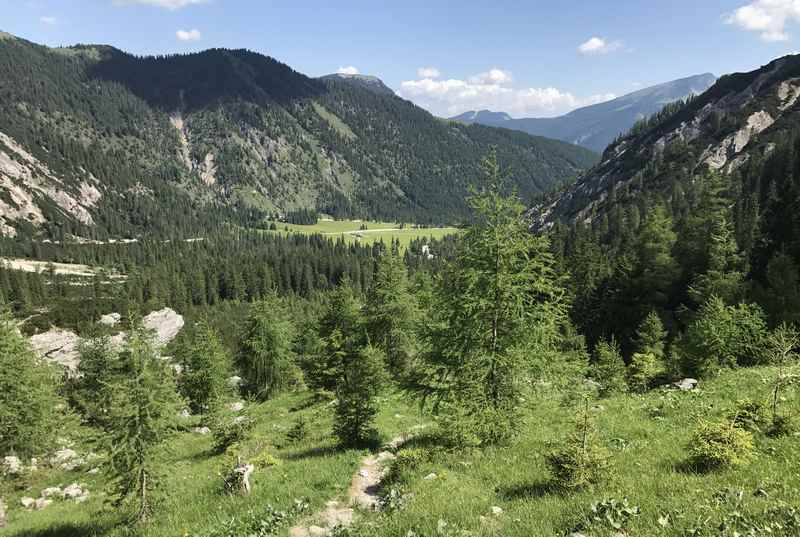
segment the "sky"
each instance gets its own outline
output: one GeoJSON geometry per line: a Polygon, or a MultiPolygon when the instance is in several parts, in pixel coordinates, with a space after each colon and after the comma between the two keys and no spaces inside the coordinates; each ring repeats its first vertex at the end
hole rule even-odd
{"type": "Polygon", "coordinates": [[[0,30],[43,44],[55,46],[89,43],[109,44],[138,55],[199,51],[210,47],[247,48],[273,57],[312,77],[337,72],[378,75],[393,91],[440,116],[449,117],[468,110],[485,109],[507,112],[514,117],[545,117],[563,114],[574,108],[613,98],[650,85],[705,72],[720,74],[754,69],[780,56],[800,50],[800,0],[588,0],[584,1],[490,0],[352,0],[0,0],[0,30]]]}

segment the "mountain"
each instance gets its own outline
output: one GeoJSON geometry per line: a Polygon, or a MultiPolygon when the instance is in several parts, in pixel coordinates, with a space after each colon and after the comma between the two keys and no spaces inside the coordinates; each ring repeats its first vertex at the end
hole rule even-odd
{"type": "Polygon", "coordinates": [[[665,104],[704,92],[715,82],[716,76],[706,73],[665,83],[640,90],[609,101],[577,109],[565,115],[552,118],[526,118],[514,119],[504,113],[487,111],[467,112],[451,119],[467,123],[475,123],[518,130],[531,134],[555,138],[582,146],[600,153],[616,138],[630,129],[636,122],[661,110],[665,104]]]}
{"type": "Polygon", "coordinates": [[[192,54],[140,58],[108,46],[94,44],[51,49],[2,33],[0,45],[0,221],[4,235],[41,233],[52,238],[68,234],[97,238],[153,233],[164,235],[187,234],[226,223],[259,222],[266,215],[310,208],[337,216],[390,219],[425,223],[455,221],[469,214],[464,199],[468,184],[480,178],[480,161],[493,145],[512,172],[512,180],[522,196],[528,198],[570,179],[596,162],[596,155],[562,142],[500,129],[444,121],[386,91],[376,78],[354,77],[310,78],[271,58],[245,50],[214,49],[192,54]]]}
{"type": "Polygon", "coordinates": [[[754,71],[723,76],[706,92],[686,102],[669,105],[646,121],[640,122],[626,135],[608,147],[599,163],[545,204],[535,207],[533,211],[540,225],[548,226],[556,222],[594,222],[633,199],[656,196],[673,201],[686,197],[698,177],[713,173],[726,177],[727,188],[738,208],[750,203],[749,210],[762,215],[769,214],[767,208],[776,200],[792,205],[792,178],[797,170],[794,164],[797,136],[800,125],[800,56],[785,56],[754,71]]]}
{"type": "Polygon", "coordinates": [[[337,73],[320,77],[320,80],[334,80],[343,81],[362,88],[381,94],[394,96],[395,92],[390,88],[384,84],[382,80],[375,76],[370,75],[337,73]]]}

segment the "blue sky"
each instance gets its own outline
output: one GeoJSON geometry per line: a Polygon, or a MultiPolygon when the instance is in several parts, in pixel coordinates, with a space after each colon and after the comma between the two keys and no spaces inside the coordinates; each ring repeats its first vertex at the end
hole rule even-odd
{"type": "Polygon", "coordinates": [[[193,51],[211,47],[249,48],[272,56],[313,77],[343,69],[377,75],[402,95],[444,117],[477,107],[509,111],[514,117],[559,115],[575,107],[624,94],[644,86],[703,72],[718,74],[750,70],[780,56],[800,49],[800,0],[671,0],[667,1],[595,0],[580,2],[520,0],[406,0],[402,2],[317,0],[0,0],[0,29],[31,40],[53,46],[86,43],[110,44],[138,55],[193,51]]]}

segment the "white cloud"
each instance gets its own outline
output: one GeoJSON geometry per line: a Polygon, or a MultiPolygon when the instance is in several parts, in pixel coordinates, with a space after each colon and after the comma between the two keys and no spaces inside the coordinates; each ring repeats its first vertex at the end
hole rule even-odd
{"type": "Polygon", "coordinates": [[[422,78],[426,78],[435,79],[440,77],[441,75],[440,71],[434,67],[422,67],[417,70],[418,77],[422,78]]]}
{"type": "Polygon", "coordinates": [[[578,50],[581,54],[588,55],[602,55],[617,51],[622,48],[622,41],[609,41],[604,38],[594,36],[578,46],[578,50]]]}
{"type": "Polygon", "coordinates": [[[117,6],[138,5],[146,5],[158,7],[174,11],[191,5],[204,4],[210,2],[210,0],[112,0],[113,5],[117,6]]]}
{"type": "Polygon", "coordinates": [[[558,115],[578,107],[605,101],[614,98],[614,94],[595,95],[584,98],[579,98],[570,93],[552,87],[532,88],[516,88],[511,85],[513,78],[512,73],[496,68],[463,80],[459,79],[441,79],[425,78],[403,81],[398,92],[400,96],[408,99],[438,115],[448,117],[472,110],[487,109],[509,113],[512,117],[538,117],[558,115]]]}
{"type": "Polygon", "coordinates": [[[359,69],[353,66],[347,66],[345,67],[340,67],[337,71],[338,74],[353,75],[361,74],[360,73],[359,69]]]}
{"type": "Polygon", "coordinates": [[[176,35],[177,39],[181,41],[198,41],[203,38],[201,32],[197,29],[193,29],[191,30],[177,30],[176,35]]]}
{"type": "Polygon", "coordinates": [[[56,17],[48,16],[42,16],[41,18],[40,16],[40,20],[43,24],[50,25],[55,25],[59,22],[58,21],[56,17]]]}
{"type": "Polygon", "coordinates": [[[787,41],[790,37],[786,29],[787,24],[791,22],[800,22],[800,0],[757,0],[738,8],[732,12],[723,16],[723,20],[728,24],[732,24],[748,31],[758,32],[762,40],[768,42],[787,41]]]}

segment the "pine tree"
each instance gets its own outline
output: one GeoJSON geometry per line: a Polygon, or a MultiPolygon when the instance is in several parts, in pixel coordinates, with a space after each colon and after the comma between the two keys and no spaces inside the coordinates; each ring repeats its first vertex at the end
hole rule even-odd
{"type": "Polygon", "coordinates": [[[231,359],[221,342],[217,331],[211,326],[206,318],[201,318],[194,326],[186,341],[178,350],[177,357],[185,369],[180,377],[179,388],[183,395],[189,402],[194,413],[207,413],[215,408],[231,391],[227,379],[231,369],[231,359]]]}
{"type": "Polygon", "coordinates": [[[708,259],[706,272],[696,277],[689,289],[689,294],[696,304],[702,304],[712,296],[717,296],[728,304],[734,304],[740,301],[744,295],[744,278],[743,261],[737,246],[732,225],[723,213],[712,225],[708,246],[708,259]]]}
{"type": "Polygon", "coordinates": [[[612,336],[611,340],[600,340],[596,346],[595,351],[595,358],[591,365],[590,374],[593,379],[600,384],[600,394],[606,396],[625,391],[627,387],[625,380],[626,372],[625,363],[621,354],[619,345],[612,336]]]}
{"type": "Polygon", "coordinates": [[[114,398],[112,402],[106,445],[110,453],[110,469],[113,475],[114,491],[118,504],[129,504],[133,511],[133,519],[141,524],[150,521],[155,504],[153,494],[159,483],[156,468],[165,440],[174,429],[176,417],[181,405],[171,369],[159,356],[150,333],[138,321],[134,321],[120,357],[123,374],[113,385],[114,398]]]}
{"type": "Polygon", "coordinates": [[[475,214],[472,226],[460,237],[455,261],[447,267],[440,283],[434,308],[437,314],[428,338],[430,350],[423,358],[423,367],[411,388],[428,400],[432,398],[434,408],[442,411],[455,431],[462,431],[455,440],[461,442],[497,443],[511,438],[519,428],[518,406],[520,373],[531,355],[552,347],[558,340],[562,318],[561,289],[557,283],[547,238],[531,234],[523,216],[524,206],[514,197],[507,197],[502,193],[503,183],[495,154],[491,153],[484,163],[486,183],[482,192],[471,197],[469,202],[475,214]]]}
{"type": "Polygon", "coordinates": [[[48,365],[39,361],[27,341],[19,331],[16,323],[5,305],[0,305],[0,453],[15,453],[21,455],[29,455],[41,450],[47,445],[57,429],[55,410],[58,401],[54,374],[48,365]]]}
{"type": "Polygon", "coordinates": [[[378,348],[368,345],[357,352],[346,356],[342,365],[341,374],[336,386],[336,406],[334,424],[334,433],[342,445],[353,446],[363,445],[377,439],[377,433],[371,426],[378,411],[376,398],[385,384],[385,356],[378,348]]]}
{"type": "Polygon", "coordinates": [[[637,330],[634,343],[635,352],[643,354],[651,354],[658,360],[663,360],[665,351],[665,340],[667,333],[659,316],[655,311],[651,311],[640,324],[637,330]]]}
{"type": "Polygon", "coordinates": [[[109,338],[104,336],[82,340],[78,350],[80,358],[77,377],[74,381],[72,393],[73,401],[80,411],[89,421],[101,426],[106,426],[113,395],[112,390],[113,382],[121,375],[119,357],[109,338]]]}
{"type": "Polygon", "coordinates": [[[390,252],[380,256],[376,275],[365,306],[366,325],[371,341],[386,354],[388,364],[394,374],[401,375],[405,372],[414,353],[416,324],[418,317],[417,305],[409,286],[406,269],[400,256],[390,252]]]}
{"type": "Polygon", "coordinates": [[[259,397],[263,399],[269,398],[289,387],[299,377],[292,347],[295,329],[281,301],[274,293],[251,305],[249,318],[238,360],[239,365],[246,383],[250,390],[259,397]]]}

